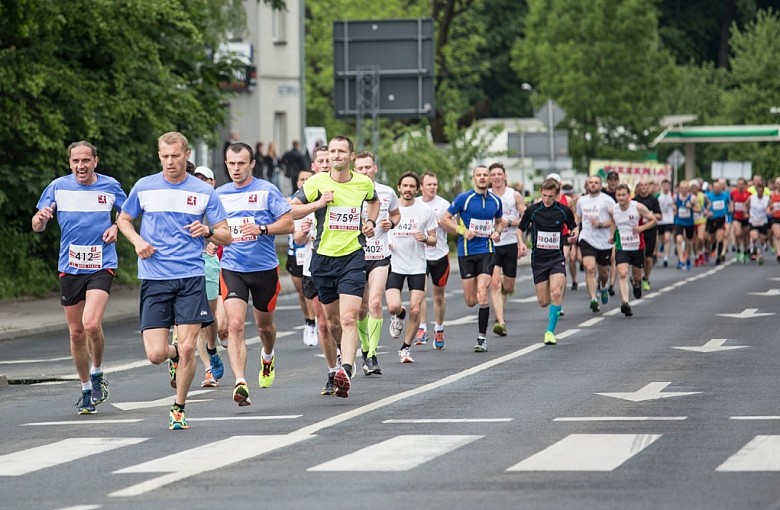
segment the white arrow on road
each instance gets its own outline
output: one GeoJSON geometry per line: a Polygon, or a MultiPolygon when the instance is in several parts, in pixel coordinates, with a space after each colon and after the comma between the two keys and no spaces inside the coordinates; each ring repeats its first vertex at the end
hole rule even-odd
{"type": "Polygon", "coordinates": [[[751,295],[762,296],[780,296],[780,289],[770,289],[765,292],[754,292],[750,293],[751,295]]]}
{"type": "Polygon", "coordinates": [[[671,392],[661,393],[672,382],[652,382],[634,393],[595,393],[599,395],[636,402],[659,399],[684,396],[697,394],[701,392],[671,392]]]}
{"type": "Polygon", "coordinates": [[[698,347],[684,347],[686,346],[672,347],[676,349],[697,352],[706,353],[724,351],[744,348],[748,346],[722,346],[728,339],[712,339],[703,345],[698,347]]]}
{"type": "MultiPolygon", "coordinates": [[[[121,403],[111,402],[112,405],[124,411],[156,407],[168,406],[172,405],[175,398],[175,395],[152,401],[136,402],[119,402],[121,403]]],[[[200,394],[211,392],[215,390],[195,390],[189,392],[188,397],[200,394]]],[[[201,402],[210,400],[212,399],[192,399],[188,398],[187,403],[201,402]]]]}
{"type": "Polygon", "coordinates": [[[758,313],[756,308],[748,308],[739,313],[731,314],[717,314],[721,316],[742,319],[753,318],[758,317],[776,315],[773,313],[758,313]]]}

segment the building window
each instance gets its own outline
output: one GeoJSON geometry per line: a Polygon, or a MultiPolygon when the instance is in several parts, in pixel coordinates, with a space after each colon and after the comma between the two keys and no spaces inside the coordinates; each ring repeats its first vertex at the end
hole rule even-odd
{"type": "Polygon", "coordinates": [[[286,44],[287,40],[286,29],[286,11],[277,9],[272,10],[272,39],[275,44],[286,44]]]}
{"type": "Polygon", "coordinates": [[[288,147],[287,132],[287,123],[286,112],[277,111],[274,115],[273,134],[274,139],[278,144],[277,146],[280,151],[280,154],[285,153],[288,147]]]}

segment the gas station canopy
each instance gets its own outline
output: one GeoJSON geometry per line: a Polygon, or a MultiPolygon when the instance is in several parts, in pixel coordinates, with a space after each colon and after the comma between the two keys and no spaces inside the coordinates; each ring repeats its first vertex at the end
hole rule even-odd
{"type": "Polygon", "coordinates": [[[655,139],[651,145],[664,144],[713,143],[748,142],[780,142],[780,125],[743,125],[741,126],[698,126],[686,127],[678,126],[674,127],[669,126],[655,139]]]}

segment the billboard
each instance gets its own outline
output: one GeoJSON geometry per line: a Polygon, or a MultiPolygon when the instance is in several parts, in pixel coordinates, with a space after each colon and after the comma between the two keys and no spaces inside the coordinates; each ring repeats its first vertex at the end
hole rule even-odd
{"type": "Polygon", "coordinates": [[[673,172],[672,166],[666,163],[661,163],[654,161],[645,161],[641,162],[629,161],[607,160],[592,160],[590,164],[589,175],[599,175],[604,182],[608,173],[613,171],[619,174],[621,184],[622,183],[628,184],[633,192],[640,179],[644,178],[659,183],[664,179],[672,180],[673,172]]]}

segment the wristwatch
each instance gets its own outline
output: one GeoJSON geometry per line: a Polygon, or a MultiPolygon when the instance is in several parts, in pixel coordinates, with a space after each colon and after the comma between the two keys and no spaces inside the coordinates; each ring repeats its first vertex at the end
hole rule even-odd
{"type": "Polygon", "coordinates": [[[203,237],[207,239],[213,236],[214,232],[214,228],[213,226],[209,226],[209,230],[207,235],[203,235],[205,236],[203,237]]]}
{"type": "Polygon", "coordinates": [[[260,235],[267,235],[268,233],[268,229],[267,225],[263,224],[260,224],[259,227],[260,235]]]}

